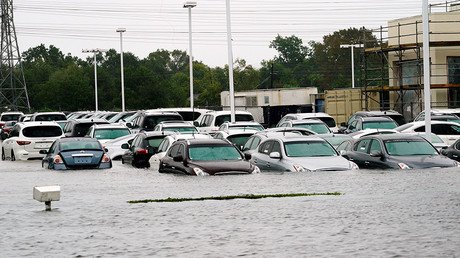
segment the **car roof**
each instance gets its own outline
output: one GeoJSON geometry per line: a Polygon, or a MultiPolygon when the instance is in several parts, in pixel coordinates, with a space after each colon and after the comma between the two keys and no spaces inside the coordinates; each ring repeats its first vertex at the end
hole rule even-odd
{"type": "Polygon", "coordinates": [[[284,116],[297,116],[297,118],[303,119],[308,118],[323,117],[327,117],[331,118],[333,117],[328,114],[323,112],[320,112],[316,113],[289,113],[284,116]]]}
{"type": "Polygon", "coordinates": [[[370,117],[363,117],[359,118],[364,122],[371,121],[394,121],[393,119],[387,116],[374,116],[370,117]]]}
{"type": "Polygon", "coordinates": [[[250,125],[261,125],[261,124],[255,121],[236,121],[234,122],[226,121],[222,124],[229,124],[229,126],[233,126],[250,125]]]}
{"type": "Polygon", "coordinates": [[[28,121],[24,122],[16,123],[24,127],[37,126],[57,126],[61,127],[54,121],[28,121]]]}
{"type": "Polygon", "coordinates": [[[393,110],[387,110],[385,111],[358,111],[355,113],[356,115],[367,116],[377,116],[394,115],[399,115],[403,116],[398,112],[393,110]]]}
{"type": "Polygon", "coordinates": [[[211,139],[187,139],[188,145],[229,145],[233,146],[234,145],[225,140],[219,139],[209,138],[211,139]]]}
{"type": "Polygon", "coordinates": [[[325,124],[327,126],[323,121],[316,119],[305,119],[301,120],[291,120],[286,122],[291,122],[293,124],[325,124]]]}
{"type": "Polygon", "coordinates": [[[62,142],[68,142],[79,141],[94,142],[98,142],[98,139],[94,138],[86,137],[63,137],[65,138],[60,138],[59,141],[62,142]]]}
{"type": "MultiPolygon", "coordinates": [[[[453,122],[437,120],[431,120],[431,124],[442,124],[457,125],[457,126],[460,124],[453,122]]],[[[425,121],[415,121],[407,124],[407,125],[411,125],[410,126],[406,128],[410,128],[416,126],[425,125],[425,121]]]]}
{"type": "Polygon", "coordinates": [[[169,131],[144,131],[137,133],[140,134],[145,134],[146,136],[147,137],[160,136],[164,135],[169,136],[167,135],[172,135],[176,134],[176,133],[169,131]]]}
{"type": "MultiPolygon", "coordinates": [[[[208,114],[223,115],[227,115],[231,114],[231,111],[210,111],[206,113],[208,114]]],[[[235,110],[235,114],[247,114],[252,116],[252,114],[250,112],[246,111],[241,111],[237,110],[236,112],[235,110]]]]}
{"type": "Polygon", "coordinates": [[[74,121],[76,123],[110,123],[106,120],[101,118],[87,118],[83,119],[71,119],[68,121],[74,121]]]}
{"type": "Polygon", "coordinates": [[[94,124],[93,126],[98,129],[101,128],[107,128],[120,129],[118,128],[123,129],[128,129],[128,127],[122,124],[94,124]]]}
{"type": "Polygon", "coordinates": [[[378,138],[384,141],[389,140],[416,140],[425,139],[420,136],[417,135],[400,133],[401,134],[382,134],[366,136],[359,139],[361,140],[362,139],[374,138],[378,138]]]}

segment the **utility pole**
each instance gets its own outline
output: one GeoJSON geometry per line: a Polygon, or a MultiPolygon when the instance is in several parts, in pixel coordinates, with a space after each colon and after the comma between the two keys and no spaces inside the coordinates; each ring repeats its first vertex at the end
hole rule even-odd
{"type": "Polygon", "coordinates": [[[13,0],[0,0],[1,4],[1,18],[0,69],[0,110],[4,109],[9,110],[26,110],[30,113],[30,106],[23,69],[15,29],[13,17],[13,0]]]}
{"type": "Polygon", "coordinates": [[[270,76],[270,88],[273,89],[274,77],[274,67],[273,63],[271,63],[270,76]]]}

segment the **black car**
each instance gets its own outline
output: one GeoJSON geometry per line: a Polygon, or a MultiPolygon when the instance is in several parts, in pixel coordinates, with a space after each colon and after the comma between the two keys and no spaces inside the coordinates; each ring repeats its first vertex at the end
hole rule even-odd
{"type": "Polygon", "coordinates": [[[344,151],[340,154],[346,158],[356,163],[361,169],[414,169],[429,168],[458,167],[459,163],[439,154],[435,147],[422,137],[418,136],[401,134],[382,134],[380,135],[366,136],[355,142],[350,150],[344,151]]]}
{"type": "Polygon", "coordinates": [[[157,152],[160,144],[165,137],[169,135],[174,134],[173,132],[145,132],[145,131],[137,134],[133,140],[129,143],[125,143],[121,145],[122,148],[127,150],[122,156],[121,160],[124,165],[126,163],[138,168],[146,168],[150,167],[149,159],[157,152]]]}
{"type": "Polygon", "coordinates": [[[450,146],[441,150],[441,154],[450,158],[451,159],[458,161],[460,161],[460,139],[458,140],[450,146]]]}
{"type": "Polygon", "coordinates": [[[176,112],[159,111],[154,110],[150,111],[139,111],[136,117],[130,122],[126,124],[133,132],[146,131],[153,131],[156,125],[164,121],[183,121],[182,116],[176,112]]]}
{"type": "Polygon", "coordinates": [[[95,118],[93,119],[70,119],[66,124],[63,131],[66,137],[82,137],[86,135],[89,130],[90,127],[95,124],[109,124],[108,120],[95,118]]]}
{"type": "Polygon", "coordinates": [[[46,155],[42,161],[42,167],[50,169],[60,170],[77,169],[107,169],[112,167],[112,162],[106,152],[97,139],[84,137],[73,137],[69,138],[61,138],[54,141],[49,150],[41,150],[40,153],[46,155]]]}
{"type": "Polygon", "coordinates": [[[257,166],[251,164],[245,160],[242,153],[232,144],[226,140],[218,139],[190,139],[188,140],[179,140],[172,144],[164,157],[160,159],[159,170],[160,173],[172,173],[190,175],[198,175],[202,176],[211,175],[236,174],[242,174],[259,173],[260,171],[257,166]]]}

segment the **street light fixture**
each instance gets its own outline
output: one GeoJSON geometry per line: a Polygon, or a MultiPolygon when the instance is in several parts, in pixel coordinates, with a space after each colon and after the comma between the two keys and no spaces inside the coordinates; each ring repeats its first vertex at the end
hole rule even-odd
{"type": "Polygon", "coordinates": [[[125,112],[125,100],[124,83],[124,66],[123,55],[124,55],[123,51],[122,34],[127,31],[126,30],[125,28],[119,28],[115,31],[120,33],[120,53],[121,71],[121,88],[122,108],[122,112],[125,112]]]}
{"type": "Polygon", "coordinates": [[[188,1],[184,3],[183,8],[187,8],[188,9],[189,23],[189,67],[190,87],[190,106],[193,111],[194,105],[193,76],[193,64],[192,43],[192,28],[191,9],[197,6],[197,2],[188,1]]]}
{"type": "Polygon", "coordinates": [[[98,49],[83,49],[82,52],[85,53],[93,53],[94,57],[94,69],[95,87],[95,110],[97,113],[98,109],[98,99],[97,80],[97,61],[96,59],[97,53],[108,52],[106,51],[108,50],[96,48],[98,49]]]}
{"type": "Polygon", "coordinates": [[[352,88],[355,88],[355,81],[354,64],[354,48],[359,48],[363,47],[363,44],[344,44],[339,46],[341,47],[339,48],[351,48],[351,57],[352,75],[352,88]]]}

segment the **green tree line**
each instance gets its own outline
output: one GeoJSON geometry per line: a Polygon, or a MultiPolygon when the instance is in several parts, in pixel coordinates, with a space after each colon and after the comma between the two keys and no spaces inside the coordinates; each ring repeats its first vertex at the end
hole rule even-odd
{"type": "MultiPolygon", "coordinates": [[[[236,59],[234,66],[235,91],[275,88],[300,87],[317,87],[321,90],[351,86],[351,58],[349,49],[341,49],[339,44],[361,43],[363,36],[374,39],[371,33],[364,28],[352,28],[338,31],[323,37],[323,42],[310,42],[306,44],[296,35],[284,37],[278,35],[268,46],[278,52],[272,59],[263,61],[258,69],[246,63],[245,59],[236,59]]],[[[69,111],[94,109],[94,60],[92,56],[84,60],[64,53],[55,46],[40,45],[23,52],[23,66],[31,105],[34,111],[55,110],[69,111]]],[[[180,50],[171,51],[159,49],[142,59],[129,52],[124,52],[125,100],[127,109],[132,110],[165,107],[183,107],[189,105],[189,70],[187,53],[180,50]]],[[[107,52],[97,54],[98,92],[99,110],[121,110],[120,54],[112,48],[107,52]]],[[[211,67],[199,61],[194,61],[194,80],[195,106],[208,107],[220,106],[220,93],[228,89],[228,67],[211,67]]],[[[356,67],[359,67],[359,51],[355,52],[356,67]]]]}

